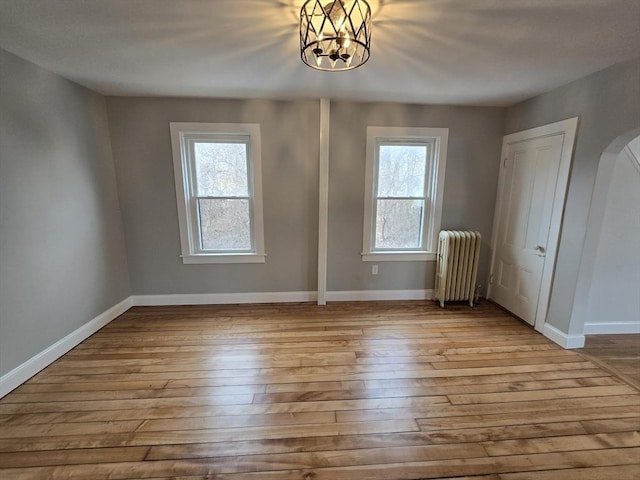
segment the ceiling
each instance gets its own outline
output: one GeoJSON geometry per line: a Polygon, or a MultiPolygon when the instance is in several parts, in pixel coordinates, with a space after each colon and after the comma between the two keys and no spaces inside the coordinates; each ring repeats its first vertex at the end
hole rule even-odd
{"type": "Polygon", "coordinates": [[[364,66],[349,72],[316,72],[303,64],[299,55],[298,16],[303,0],[0,0],[0,47],[74,81],[107,95],[136,95],[253,98],[327,98],[461,105],[508,105],[549,90],[606,67],[640,55],[640,0],[377,0],[370,2],[374,10],[371,59],[364,66]]]}

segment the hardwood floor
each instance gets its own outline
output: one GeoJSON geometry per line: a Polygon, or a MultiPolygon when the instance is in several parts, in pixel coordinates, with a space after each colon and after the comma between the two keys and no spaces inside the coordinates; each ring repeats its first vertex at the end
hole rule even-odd
{"type": "Polygon", "coordinates": [[[527,479],[626,480],[640,477],[640,391],[575,352],[563,350],[504,312],[486,302],[473,309],[463,305],[441,309],[431,302],[336,303],[323,308],[311,304],[133,308],[0,401],[0,479],[83,479],[166,478],[233,480],[376,480],[427,479],[522,480],[527,479]]]}
{"type": "Polygon", "coordinates": [[[629,383],[640,389],[640,334],[630,334],[628,335],[591,335],[586,337],[585,347],[577,351],[612,373],[622,378],[629,383]]]}

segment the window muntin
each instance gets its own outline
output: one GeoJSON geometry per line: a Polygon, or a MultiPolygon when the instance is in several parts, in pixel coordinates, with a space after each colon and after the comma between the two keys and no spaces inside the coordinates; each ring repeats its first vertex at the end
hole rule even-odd
{"type": "Polygon", "coordinates": [[[436,239],[440,226],[441,203],[448,133],[448,129],[376,127],[369,127],[367,131],[367,161],[364,233],[363,240],[363,260],[426,260],[435,258],[436,239]]]}
{"type": "Polygon", "coordinates": [[[260,172],[259,126],[252,124],[194,124],[172,123],[171,127],[177,190],[183,261],[187,263],[240,262],[264,262],[260,172]]]}

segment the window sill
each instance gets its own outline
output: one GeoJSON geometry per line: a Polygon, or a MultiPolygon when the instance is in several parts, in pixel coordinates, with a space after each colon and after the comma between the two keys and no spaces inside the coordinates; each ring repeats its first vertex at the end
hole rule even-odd
{"type": "Polygon", "coordinates": [[[376,252],[362,253],[362,261],[365,262],[399,261],[436,261],[437,257],[437,253],[425,252],[410,252],[398,251],[396,252],[376,252]]]}
{"type": "Polygon", "coordinates": [[[183,264],[230,264],[253,263],[265,263],[267,255],[263,254],[247,253],[249,254],[206,254],[181,256],[183,264]]]}

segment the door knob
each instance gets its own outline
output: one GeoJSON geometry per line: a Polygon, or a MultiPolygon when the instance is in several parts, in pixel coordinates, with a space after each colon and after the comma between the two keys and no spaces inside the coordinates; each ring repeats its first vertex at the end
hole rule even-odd
{"type": "Polygon", "coordinates": [[[539,252],[539,256],[545,256],[546,251],[545,247],[541,246],[542,245],[537,245],[535,248],[535,250],[539,252]]]}

